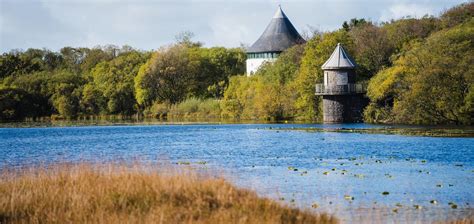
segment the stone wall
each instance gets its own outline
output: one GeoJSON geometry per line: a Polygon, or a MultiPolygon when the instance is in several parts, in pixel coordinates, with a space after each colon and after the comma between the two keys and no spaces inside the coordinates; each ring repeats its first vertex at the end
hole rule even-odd
{"type": "Polygon", "coordinates": [[[325,70],[324,73],[324,85],[329,87],[331,86],[344,85],[355,83],[355,74],[354,70],[325,70]]]}
{"type": "Polygon", "coordinates": [[[323,117],[324,123],[344,123],[363,122],[363,108],[367,105],[368,99],[361,94],[356,94],[352,95],[327,95],[323,96],[323,117]]]}

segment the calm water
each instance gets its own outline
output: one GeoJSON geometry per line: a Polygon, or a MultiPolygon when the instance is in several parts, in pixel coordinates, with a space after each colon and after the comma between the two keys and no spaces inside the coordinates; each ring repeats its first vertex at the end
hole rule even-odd
{"type": "MultiPolygon", "coordinates": [[[[341,133],[312,133],[301,131],[279,131],[274,128],[307,127],[319,127],[323,125],[271,124],[260,125],[256,124],[240,125],[177,125],[109,126],[30,128],[0,128],[0,168],[59,161],[89,161],[98,162],[124,160],[132,161],[137,159],[151,161],[167,160],[171,163],[182,162],[207,162],[205,166],[223,170],[227,178],[239,186],[256,190],[260,195],[270,197],[298,207],[310,209],[313,203],[320,205],[315,211],[326,211],[334,214],[346,221],[364,221],[369,217],[381,220],[401,222],[442,220],[473,215],[474,193],[474,138],[438,138],[389,135],[341,133]],[[448,202],[454,202],[458,207],[452,210],[448,202]],[[415,209],[413,205],[420,205],[422,209],[415,209]],[[430,200],[436,200],[438,204],[431,204],[430,200]],[[382,195],[386,191],[390,194],[382,195]]],[[[366,128],[370,125],[340,125],[339,127],[366,128]]]]}

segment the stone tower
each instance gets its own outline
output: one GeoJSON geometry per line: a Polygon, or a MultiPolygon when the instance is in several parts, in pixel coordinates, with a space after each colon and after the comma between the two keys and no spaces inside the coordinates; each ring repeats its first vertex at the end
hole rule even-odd
{"type": "Polygon", "coordinates": [[[274,62],[280,53],[294,45],[304,43],[305,41],[300,35],[280,7],[279,7],[275,14],[263,33],[259,38],[247,51],[246,71],[248,76],[253,75],[264,62],[274,62]]]}
{"type": "Polygon", "coordinates": [[[355,69],[357,65],[344,49],[341,44],[338,43],[335,50],[327,61],[321,66],[324,73],[324,83],[320,84],[316,84],[316,95],[322,96],[323,100],[323,119],[324,123],[333,123],[358,122],[362,121],[362,111],[364,104],[364,100],[363,93],[365,92],[362,84],[356,84],[356,76],[355,69]]]}

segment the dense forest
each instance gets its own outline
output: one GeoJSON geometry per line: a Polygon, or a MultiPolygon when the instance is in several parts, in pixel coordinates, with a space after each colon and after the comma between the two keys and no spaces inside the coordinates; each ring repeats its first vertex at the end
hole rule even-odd
{"type": "Polygon", "coordinates": [[[244,74],[246,57],[245,50],[241,48],[228,49],[220,47],[205,48],[201,43],[193,41],[189,32],[179,36],[175,43],[151,52],[141,51],[127,46],[119,47],[111,45],[93,48],[78,48],[66,47],[55,53],[46,49],[13,50],[0,56],[0,120],[18,120],[49,117],[55,119],[100,118],[110,116],[129,117],[133,116],[169,118],[283,120],[322,121],[321,98],[314,95],[314,84],[322,82],[321,66],[333,51],[337,43],[342,43],[357,63],[358,82],[368,82],[367,96],[370,102],[364,112],[365,121],[377,123],[434,124],[456,124],[473,125],[474,110],[474,2],[460,5],[448,10],[438,17],[404,18],[379,24],[363,19],[353,19],[343,23],[340,29],[330,32],[315,32],[304,44],[295,46],[282,53],[275,63],[265,63],[254,76],[248,77],[244,74]]]}

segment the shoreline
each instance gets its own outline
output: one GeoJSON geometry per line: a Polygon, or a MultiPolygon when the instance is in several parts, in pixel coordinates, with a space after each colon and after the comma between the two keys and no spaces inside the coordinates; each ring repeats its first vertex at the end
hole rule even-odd
{"type": "Polygon", "coordinates": [[[421,128],[415,127],[399,128],[395,127],[381,128],[324,128],[317,128],[314,127],[310,128],[277,128],[273,130],[292,131],[320,132],[345,133],[370,134],[400,135],[408,136],[431,137],[451,137],[474,138],[474,129],[469,128],[469,129],[443,128],[421,128]]]}
{"type": "Polygon", "coordinates": [[[171,120],[168,121],[164,120],[88,120],[86,121],[46,121],[35,122],[31,121],[23,122],[12,122],[0,123],[0,130],[4,128],[50,128],[73,127],[88,127],[127,126],[163,126],[186,125],[278,125],[314,125],[318,127],[274,127],[262,128],[267,130],[288,131],[324,132],[339,133],[377,134],[394,135],[414,136],[429,137],[453,137],[474,138],[474,126],[454,126],[442,125],[434,126],[412,125],[384,124],[358,123],[332,124],[315,123],[299,121],[279,121],[273,122],[269,121],[247,120],[171,120]],[[354,126],[362,126],[360,127],[352,127],[354,126]]]}

